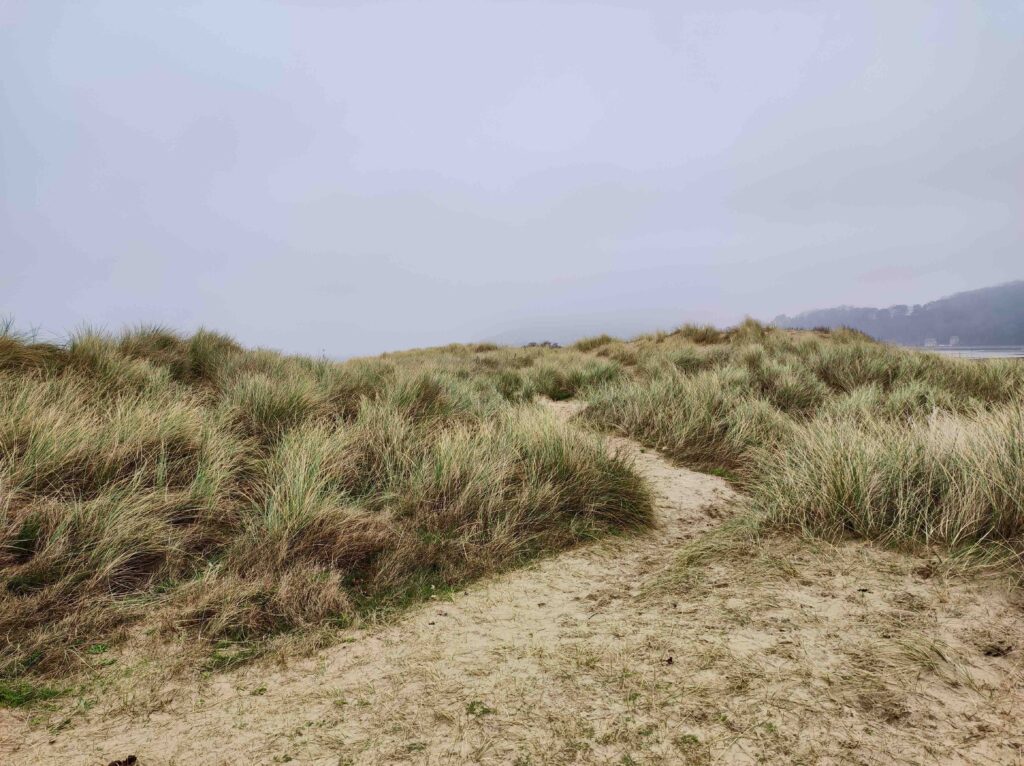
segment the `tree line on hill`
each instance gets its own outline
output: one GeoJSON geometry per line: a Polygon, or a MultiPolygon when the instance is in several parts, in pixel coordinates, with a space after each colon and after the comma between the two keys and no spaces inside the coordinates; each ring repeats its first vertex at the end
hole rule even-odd
{"type": "Polygon", "coordinates": [[[924,345],[932,340],[941,345],[952,343],[969,346],[1011,346],[1024,345],[1024,279],[990,287],[959,293],[921,305],[896,305],[885,308],[870,308],[845,306],[807,311],[792,317],[780,315],[773,322],[776,326],[793,329],[830,328],[845,326],[859,330],[879,340],[907,345],[924,345]]]}

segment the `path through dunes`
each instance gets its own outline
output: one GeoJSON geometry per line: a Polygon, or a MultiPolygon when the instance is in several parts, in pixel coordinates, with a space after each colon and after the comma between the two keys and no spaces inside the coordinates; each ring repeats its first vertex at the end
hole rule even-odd
{"type": "MultiPolygon", "coordinates": [[[[0,752],[5,763],[103,764],[135,753],[141,764],[317,763],[689,763],[775,761],[876,763],[925,760],[1006,763],[1022,757],[1024,741],[1013,715],[1024,706],[1020,644],[1024,629],[1021,605],[997,587],[943,578],[927,569],[927,561],[855,543],[835,547],[782,539],[738,550],[725,543],[711,561],[652,593],[647,586],[664,574],[685,542],[710,533],[729,515],[734,494],[722,480],[682,469],[624,439],[609,439],[609,447],[629,452],[657,495],[657,528],[645,534],[601,541],[476,584],[450,601],[432,601],[385,628],[353,633],[353,640],[279,669],[257,664],[192,687],[182,683],[118,682],[56,732],[53,720],[32,722],[32,714],[0,712],[0,752]]],[[[572,415],[573,404],[551,405],[562,417],[572,415]]]]}

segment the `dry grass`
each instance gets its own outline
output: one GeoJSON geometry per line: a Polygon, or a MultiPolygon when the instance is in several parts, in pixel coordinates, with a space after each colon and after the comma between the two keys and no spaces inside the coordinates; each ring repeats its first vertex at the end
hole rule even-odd
{"type": "Polygon", "coordinates": [[[143,328],[115,337],[83,332],[64,346],[42,346],[7,334],[0,344],[0,677],[52,674],[87,665],[89,647],[118,640],[130,626],[159,614],[166,630],[213,642],[251,642],[296,628],[342,624],[611,531],[641,527],[649,521],[650,495],[627,461],[607,454],[597,437],[569,428],[530,402],[536,390],[567,396],[594,379],[608,380],[616,366],[586,356],[558,368],[533,365],[539,355],[462,348],[428,357],[413,354],[341,364],[242,349],[231,340],[205,331],[187,339],[159,329],[143,328]]]}
{"type": "MultiPolygon", "coordinates": [[[[878,344],[853,331],[801,333],[779,331],[750,322],[717,334],[691,326],[670,334],[643,337],[628,345],[637,359],[629,374],[586,391],[586,417],[594,424],[633,437],[684,464],[730,477],[750,494],[753,507],[772,521],[836,539],[850,533],[895,544],[994,545],[1013,558],[1024,549],[1024,365],[1014,360],[979,361],[947,358],[878,344]]],[[[607,343],[597,350],[611,355],[607,343]]]]}
{"type": "MultiPolygon", "coordinates": [[[[238,374],[207,372],[180,385],[202,416],[225,419],[197,443],[207,465],[230,465],[234,481],[217,483],[212,467],[198,487],[175,478],[176,498],[224,498],[219,505],[185,502],[187,521],[167,528],[210,531],[176,547],[173,562],[200,562],[189,578],[83,592],[97,600],[86,612],[165,631],[117,645],[78,643],[74,659],[94,669],[90,679],[0,680],[0,699],[32,708],[0,712],[0,750],[13,763],[97,763],[136,752],[143,762],[450,763],[1008,763],[1024,754],[1018,715],[1022,700],[1020,591],[1006,588],[1004,560],[991,568],[1000,578],[977,578],[975,562],[936,545],[909,555],[847,538],[854,532],[902,545],[918,540],[986,554],[1014,550],[1015,404],[1016,368],[934,367],[959,382],[938,387],[929,357],[902,362],[922,377],[880,379],[871,355],[894,353],[884,347],[852,350],[853,367],[872,380],[842,393],[836,386],[853,373],[810,379],[784,349],[796,344],[811,359],[867,343],[856,335],[781,335],[749,323],[695,343],[683,333],[565,350],[449,347],[336,366],[240,351],[238,374]],[[507,519],[540,520],[537,540],[548,550],[611,529],[651,521],[653,534],[612,536],[453,592],[443,584],[527,559],[538,551],[507,519]],[[754,515],[723,479],[686,470],[627,439],[609,438],[603,447],[578,429],[586,421],[633,433],[678,459],[696,462],[751,490],[764,513],[754,515]],[[176,643],[203,647],[208,671],[238,666],[263,645],[251,639],[291,628],[275,640],[276,657],[225,673],[168,673],[176,643]],[[556,419],[529,402],[552,375],[575,386],[573,402],[545,403],[556,419]],[[402,620],[335,629],[352,615],[415,602],[402,620]],[[638,473],[654,495],[649,516],[625,490],[638,473]],[[840,483],[808,480],[819,471],[842,475],[851,454],[855,470],[840,483]],[[416,569],[403,569],[406,542],[416,546],[416,569]],[[991,454],[1004,455],[1005,473],[991,472],[991,454]],[[309,656],[308,648],[322,637],[333,645],[309,656]],[[773,460],[779,489],[764,484],[773,460]],[[768,508],[773,492],[788,503],[768,508]]],[[[58,517],[139,539],[104,492],[81,500],[44,482],[33,491],[58,517]]],[[[172,493],[138,463],[148,487],[125,497],[155,503],[172,493]]],[[[188,415],[179,415],[176,444],[195,444],[188,415]]],[[[85,463],[81,476],[119,476],[116,466],[85,463]]],[[[55,633],[96,628],[68,618],[44,629],[55,633]]],[[[17,555],[41,549],[17,526],[17,555]]]]}
{"type": "Polygon", "coordinates": [[[346,643],[277,668],[264,662],[204,682],[169,680],[159,667],[140,668],[99,691],[85,689],[79,703],[37,707],[35,726],[12,717],[10,763],[60,762],[85,766],[136,752],[143,763],[420,763],[456,764],[841,763],[1016,763],[1024,751],[1019,719],[1024,683],[1017,644],[1024,627],[1019,597],[993,581],[958,577],[954,560],[887,551],[863,542],[832,543],[774,532],[742,515],[714,529],[732,495],[723,481],[673,466],[634,446],[637,470],[649,477],[656,497],[657,534],[613,537],[474,584],[462,592],[430,601],[385,627],[345,632],[346,643]]]}
{"type": "Polygon", "coordinates": [[[205,655],[228,642],[245,658],[269,635],[351,623],[610,531],[642,527],[650,522],[650,495],[628,460],[606,453],[597,436],[555,420],[535,403],[538,397],[586,401],[586,422],[631,437],[684,464],[724,476],[746,491],[763,520],[835,540],[854,534],[898,545],[939,544],[1014,558],[1024,549],[1024,364],[946,359],[878,344],[853,331],[786,333],[749,321],[729,330],[692,326],[626,341],[600,335],[567,349],[451,346],[339,363],[242,349],[230,339],[204,330],[187,339],[157,328],[139,328],[115,337],[85,331],[63,345],[41,344],[6,333],[0,339],[0,670],[8,679],[59,673],[88,664],[90,646],[116,642],[141,621],[195,641],[205,655]]]}

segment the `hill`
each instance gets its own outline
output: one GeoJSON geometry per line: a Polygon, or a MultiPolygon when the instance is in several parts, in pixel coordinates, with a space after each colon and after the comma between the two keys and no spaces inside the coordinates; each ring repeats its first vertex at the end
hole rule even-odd
{"type": "Polygon", "coordinates": [[[879,340],[907,345],[924,345],[928,339],[935,339],[941,344],[948,343],[951,337],[957,337],[961,345],[984,346],[1024,345],[1024,281],[1015,281],[995,286],[958,293],[921,305],[896,305],[885,308],[872,308],[844,306],[808,311],[792,317],[781,315],[773,321],[776,326],[793,329],[823,327],[833,328],[847,326],[865,333],[879,340]]]}

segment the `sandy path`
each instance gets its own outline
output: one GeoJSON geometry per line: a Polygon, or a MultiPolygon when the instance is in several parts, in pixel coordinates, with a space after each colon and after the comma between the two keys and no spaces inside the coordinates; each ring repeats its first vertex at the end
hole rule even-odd
{"type": "MultiPolygon", "coordinates": [[[[432,601],[387,628],[355,634],[352,640],[279,670],[259,665],[216,677],[200,687],[118,685],[59,733],[19,715],[0,720],[7,733],[5,763],[101,764],[136,753],[141,764],[352,763],[548,763],[887,762],[1013,763],[1024,750],[1013,711],[1023,702],[1020,651],[987,652],[1024,634],[1020,606],[1001,593],[920,574],[921,561],[859,545],[825,548],[793,543],[730,554],[656,597],[640,597],[640,590],[671,563],[680,544],[717,526],[734,495],[724,481],[676,467],[625,439],[609,443],[632,456],[656,493],[657,529],[641,536],[605,540],[477,584],[451,601],[432,601]],[[900,650],[926,636],[927,648],[900,650]]],[[[574,409],[563,403],[555,411],[567,418],[574,409]]]]}
{"type": "MultiPolygon", "coordinates": [[[[708,512],[732,494],[722,480],[671,466],[660,457],[617,438],[611,445],[628,453],[656,491],[657,532],[591,545],[479,584],[451,602],[436,602],[416,610],[398,624],[328,651],[314,661],[300,662],[280,674],[252,668],[228,675],[201,691],[167,690],[175,699],[158,712],[140,718],[130,714],[79,724],[47,744],[39,732],[12,756],[12,764],[62,759],[67,763],[101,763],[133,752],[148,763],[269,763],[287,757],[308,762],[339,763],[338,749],[350,751],[355,763],[385,760],[404,751],[460,761],[485,752],[500,762],[515,757],[514,741],[533,725],[533,717],[521,714],[540,704],[551,705],[555,691],[547,681],[543,655],[576,644],[583,635],[625,627],[616,611],[623,598],[633,595],[652,569],[665,565],[673,546],[717,523],[708,512]]],[[[570,403],[551,404],[560,417],[567,418],[575,411],[570,403]]]]}

